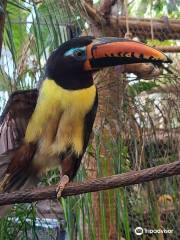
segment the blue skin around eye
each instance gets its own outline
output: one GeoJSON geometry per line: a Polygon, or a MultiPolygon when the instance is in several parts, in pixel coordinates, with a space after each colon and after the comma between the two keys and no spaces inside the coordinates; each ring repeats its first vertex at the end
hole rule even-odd
{"type": "Polygon", "coordinates": [[[81,47],[79,48],[75,48],[71,49],[66,52],[65,52],[64,56],[66,57],[71,56],[73,56],[78,60],[86,60],[86,47],[81,47]],[[76,55],[74,53],[79,50],[82,51],[82,56],[80,57],[75,56],[76,55]]]}

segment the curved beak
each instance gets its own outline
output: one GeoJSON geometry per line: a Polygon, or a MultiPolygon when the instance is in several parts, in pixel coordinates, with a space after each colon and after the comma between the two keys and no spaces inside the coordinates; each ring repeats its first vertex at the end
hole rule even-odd
{"type": "Polygon", "coordinates": [[[146,45],[142,43],[131,40],[118,38],[112,38],[107,37],[103,38],[97,38],[90,44],[86,48],[86,55],[87,57],[84,65],[84,69],[88,71],[91,70],[96,70],[100,68],[118,65],[124,64],[141,63],[146,63],[148,62],[156,64],[168,63],[172,63],[171,59],[168,58],[164,53],[146,45]]]}

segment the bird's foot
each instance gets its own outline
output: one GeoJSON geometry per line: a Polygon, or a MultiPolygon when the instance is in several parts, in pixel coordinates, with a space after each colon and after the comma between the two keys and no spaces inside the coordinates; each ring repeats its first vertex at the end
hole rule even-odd
{"type": "Polygon", "coordinates": [[[10,174],[6,174],[3,179],[0,183],[0,192],[3,192],[4,188],[6,185],[9,179],[10,174]]]}
{"type": "Polygon", "coordinates": [[[60,180],[60,181],[56,190],[57,195],[57,199],[60,199],[61,197],[62,191],[63,191],[65,187],[69,182],[70,181],[68,176],[67,175],[63,175],[61,179],[60,180]]]}

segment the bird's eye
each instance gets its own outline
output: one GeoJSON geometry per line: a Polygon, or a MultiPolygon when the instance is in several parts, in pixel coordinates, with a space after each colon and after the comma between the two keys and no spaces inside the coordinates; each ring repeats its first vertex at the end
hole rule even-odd
{"type": "Polygon", "coordinates": [[[81,57],[83,54],[84,53],[80,50],[76,50],[75,52],[74,50],[74,55],[78,57],[81,57]]]}

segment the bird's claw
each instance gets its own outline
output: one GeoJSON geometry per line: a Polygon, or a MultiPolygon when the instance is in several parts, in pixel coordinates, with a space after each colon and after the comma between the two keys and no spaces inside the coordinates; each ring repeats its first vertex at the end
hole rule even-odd
{"type": "Polygon", "coordinates": [[[62,178],[61,178],[57,188],[56,187],[57,199],[60,199],[61,197],[62,192],[67,184],[68,184],[69,180],[69,177],[67,175],[63,175],[62,178]]]}

